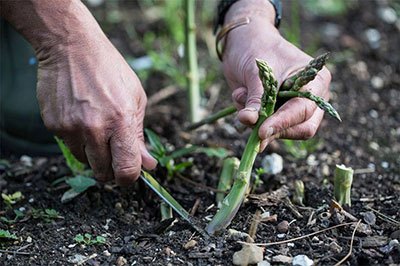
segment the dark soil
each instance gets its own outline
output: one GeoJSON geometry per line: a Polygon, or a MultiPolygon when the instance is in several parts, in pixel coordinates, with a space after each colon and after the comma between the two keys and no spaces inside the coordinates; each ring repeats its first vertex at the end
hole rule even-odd
{"type": "MultiPolygon", "coordinates": [[[[320,39],[317,46],[322,48],[313,55],[328,51],[332,52],[329,68],[333,74],[331,101],[344,121],[339,123],[328,117],[324,120],[316,137],[322,142],[315,151],[300,159],[293,159],[281,141],[274,142],[256,162],[256,167],[260,167],[261,157],[273,152],[283,155],[284,160],[283,171],[275,175],[262,175],[264,185],[256,190],[254,194],[269,193],[287,186],[290,199],[294,191],[294,181],[301,179],[305,185],[305,207],[295,206],[295,212],[283,198],[273,204],[269,201],[256,201],[257,196],[252,197],[242,206],[230,227],[242,232],[248,232],[255,210],[277,215],[277,221],[261,222],[258,227],[255,242],[269,243],[306,235],[340,223],[351,222],[349,218],[334,214],[328,219],[321,218],[329,209],[333,195],[333,172],[336,164],[344,164],[355,169],[352,197],[353,205],[346,210],[362,222],[355,234],[352,253],[345,265],[400,265],[400,245],[391,249],[388,243],[392,240],[400,241],[400,87],[400,18],[393,24],[386,23],[378,14],[387,2],[359,1],[344,15],[334,17],[316,16],[303,12],[302,30],[305,44],[320,39]],[[281,221],[289,221],[289,231],[282,236],[276,228],[281,221]],[[381,38],[375,43],[368,40],[368,29],[376,29],[381,38]]],[[[0,188],[6,195],[20,190],[25,197],[10,208],[0,202],[0,216],[13,220],[15,208],[26,214],[15,223],[0,222],[0,228],[14,233],[19,239],[1,243],[0,265],[70,265],[77,254],[85,256],[87,265],[123,265],[126,259],[126,265],[231,265],[233,253],[242,247],[239,243],[225,234],[205,240],[183,221],[175,223],[160,222],[159,198],[140,181],[132,188],[122,189],[110,184],[99,184],[68,203],[61,204],[60,199],[67,187],[63,185],[51,185],[56,179],[70,174],[62,157],[44,158],[33,158],[31,167],[14,155],[7,158],[11,165],[1,167],[0,188]],[[106,244],[81,245],[73,241],[76,234],[86,234],[106,236],[106,244]],[[62,217],[48,221],[33,217],[32,210],[47,208],[56,209],[62,217]],[[185,250],[184,245],[192,239],[198,241],[194,247],[185,250]]],[[[188,142],[202,145],[225,147],[239,158],[249,132],[238,133],[229,129],[233,117],[190,133],[184,132],[185,93],[181,91],[148,109],[147,125],[163,137],[163,141],[182,148],[188,142]]],[[[204,227],[217,208],[212,206],[216,194],[207,187],[216,187],[221,165],[220,160],[197,154],[192,156],[194,166],[181,174],[196,183],[196,185],[178,177],[167,183],[164,170],[159,169],[154,173],[157,178],[188,211],[199,201],[195,216],[204,227]]],[[[266,247],[264,259],[280,266],[286,263],[277,261],[277,255],[292,257],[303,254],[319,265],[334,265],[349,252],[354,225],[341,227],[288,243],[266,247]]],[[[126,51],[138,54],[142,53],[140,45],[129,43],[123,44],[127,37],[116,32],[112,39],[126,51]]],[[[158,91],[164,77],[159,74],[146,81],[149,97],[158,91]]],[[[228,105],[230,97],[228,90],[221,90],[220,99],[212,110],[228,105]]],[[[226,87],[221,77],[218,83],[226,87]]]]}

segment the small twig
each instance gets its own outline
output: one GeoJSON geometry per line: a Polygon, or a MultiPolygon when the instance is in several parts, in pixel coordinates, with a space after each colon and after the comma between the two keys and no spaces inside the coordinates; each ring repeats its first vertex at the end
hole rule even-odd
{"type": "Polygon", "coordinates": [[[261,212],[260,210],[256,210],[255,215],[254,213],[253,218],[248,232],[249,238],[248,236],[247,242],[254,242],[254,238],[255,239],[258,227],[259,224],[261,219],[261,212]]]}
{"type": "Polygon", "coordinates": [[[201,200],[200,198],[197,198],[193,206],[190,211],[190,215],[193,216],[194,216],[197,211],[199,206],[200,206],[201,200]]]}
{"type": "Polygon", "coordinates": [[[296,217],[296,218],[300,219],[304,217],[303,216],[297,209],[293,204],[287,196],[284,200],[285,205],[289,208],[296,217]]]}
{"type": "Polygon", "coordinates": [[[366,208],[378,214],[378,218],[379,216],[380,218],[389,222],[398,226],[400,226],[400,222],[399,222],[384,214],[372,208],[373,207],[366,206],[366,208]]]}
{"type": "Polygon", "coordinates": [[[359,220],[356,225],[353,231],[351,239],[349,251],[348,253],[344,258],[334,265],[334,266],[338,266],[340,265],[348,259],[352,253],[352,251],[354,239],[355,234],[358,227],[361,222],[361,220],[359,220]]]}
{"type": "Polygon", "coordinates": [[[387,197],[374,198],[370,198],[366,197],[357,199],[352,199],[352,201],[357,202],[368,202],[383,201],[390,200],[396,198],[396,196],[385,196],[387,197]]]}
{"type": "Polygon", "coordinates": [[[176,86],[170,85],[158,91],[158,92],[154,94],[149,97],[147,103],[147,107],[150,107],[167,98],[178,92],[180,90],[176,86]]]}
{"type": "Polygon", "coordinates": [[[6,250],[0,249],[0,253],[9,254],[20,255],[24,255],[29,256],[34,254],[32,253],[26,252],[14,251],[10,250],[6,250]]]}
{"type": "MultiPolygon", "coordinates": [[[[286,240],[276,242],[268,243],[253,243],[254,245],[261,246],[270,246],[275,245],[284,244],[299,240],[316,235],[330,230],[348,225],[356,224],[353,222],[348,222],[350,223],[346,223],[337,225],[327,228],[320,230],[316,232],[312,233],[302,236],[286,240]]],[[[249,244],[249,243],[241,241],[238,241],[238,243],[243,244],[249,244]]]]}

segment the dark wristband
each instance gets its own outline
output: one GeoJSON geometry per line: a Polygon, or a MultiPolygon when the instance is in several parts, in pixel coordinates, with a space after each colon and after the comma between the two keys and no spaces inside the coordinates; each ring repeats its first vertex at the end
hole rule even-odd
{"type": "MultiPolygon", "coordinates": [[[[217,8],[217,16],[214,25],[214,34],[218,31],[218,27],[223,25],[225,16],[231,6],[239,0],[220,0],[220,1],[217,8]]],[[[274,25],[278,28],[279,27],[282,15],[282,5],[281,0],[269,0],[270,2],[273,6],[275,10],[275,21],[274,25]]],[[[241,0],[244,1],[246,0],[241,0]]]]}

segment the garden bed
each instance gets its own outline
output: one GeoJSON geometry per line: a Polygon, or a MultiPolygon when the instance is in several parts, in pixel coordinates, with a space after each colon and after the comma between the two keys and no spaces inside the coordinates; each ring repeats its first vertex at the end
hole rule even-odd
{"type": "MultiPolygon", "coordinates": [[[[394,265],[400,263],[400,245],[391,249],[388,243],[392,240],[400,241],[400,87],[400,19],[390,24],[382,13],[386,5],[372,1],[358,1],[345,14],[335,17],[311,15],[304,11],[302,27],[304,46],[319,39],[317,45],[322,51],[332,51],[329,67],[333,75],[331,100],[344,121],[340,123],[326,116],[317,135],[318,145],[310,144],[315,150],[302,155],[303,149],[294,147],[294,152],[289,152],[290,144],[276,141],[256,160],[256,168],[261,166],[261,157],[271,153],[280,154],[284,159],[282,173],[262,175],[263,185],[256,189],[239,211],[229,228],[247,233],[257,209],[277,216],[276,220],[259,223],[255,243],[270,243],[308,235],[341,223],[352,222],[347,216],[342,222],[333,217],[324,220],[323,213],[328,211],[333,197],[333,173],[336,164],[344,164],[355,169],[352,193],[353,204],[347,211],[362,221],[353,238],[352,253],[346,263],[352,265],[394,265]],[[271,199],[272,192],[286,189],[289,200],[294,191],[294,180],[302,179],[305,185],[305,207],[290,205],[284,196],[271,199]],[[289,221],[288,232],[278,232],[278,223],[289,221]]],[[[6,158],[10,164],[1,168],[0,187],[3,193],[22,192],[23,198],[9,208],[1,201],[0,215],[10,220],[14,218],[13,209],[19,209],[25,216],[14,223],[0,222],[0,227],[16,235],[17,239],[1,243],[0,265],[67,265],[81,262],[90,265],[146,265],[231,265],[233,253],[242,248],[235,237],[229,237],[227,233],[207,239],[203,238],[184,222],[160,221],[160,199],[139,180],[133,188],[119,188],[112,184],[99,184],[68,203],[62,204],[60,199],[67,185],[51,185],[56,179],[70,174],[62,157],[24,159],[11,155],[6,158]],[[79,243],[74,239],[78,234],[105,237],[105,243],[79,243]],[[50,218],[43,215],[34,215],[35,210],[55,209],[60,215],[50,218]]],[[[213,125],[208,125],[194,132],[184,131],[186,103],[184,90],[179,90],[171,96],[147,109],[146,126],[159,134],[164,142],[176,147],[182,147],[187,143],[228,149],[234,155],[240,157],[250,131],[239,133],[233,129],[234,117],[230,117],[213,125]]],[[[195,208],[194,215],[204,227],[215,212],[215,192],[210,188],[216,188],[222,161],[196,153],[192,157],[194,166],[185,170],[181,175],[167,182],[165,170],[159,169],[153,174],[187,210],[195,208]]],[[[271,264],[283,265],[296,255],[306,255],[319,265],[333,265],[342,259],[349,251],[355,224],[329,230],[288,243],[265,247],[264,256],[271,264]]],[[[230,94],[221,76],[215,83],[215,87],[222,86],[214,111],[230,104],[230,94]]],[[[166,78],[159,74],[149,78],[145,84],[149,97],[157,93],[166,78]]],[[[134,43],[127,44],[127,37],[116,32],[112,39],[119,47],[139,54],[143,51],[134,43]]],[[[200,46],[200,53],[206,53],[205,46],[200,46]]],[[[152,27],[159,28],[158,23],[151,23],[152,27]]],[[[207,96],[213,95],[209,90],[207,96]]]]}

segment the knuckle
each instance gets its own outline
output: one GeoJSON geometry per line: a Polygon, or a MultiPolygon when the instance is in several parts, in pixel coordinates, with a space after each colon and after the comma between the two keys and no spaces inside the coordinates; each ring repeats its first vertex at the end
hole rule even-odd
{"type": "Polygon", "coordinates": [[[310,124],[307,128],[307,129],[303,131],[302,138],[303,139],[305,140],[314,137],[317,131],[317,126],[314,124],[310,124]]]}
{"type": "Polygon", "coordinates": [[[121,184],[127,184],[131,183],[136,180],[139,176],[141,168],[139,164],[139,166],[135,165],[132,165],[128,166],[123,166],[114,168],[114,175],[117,182],[121,184]]]}

